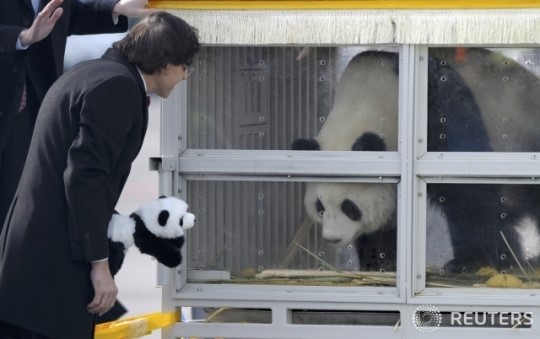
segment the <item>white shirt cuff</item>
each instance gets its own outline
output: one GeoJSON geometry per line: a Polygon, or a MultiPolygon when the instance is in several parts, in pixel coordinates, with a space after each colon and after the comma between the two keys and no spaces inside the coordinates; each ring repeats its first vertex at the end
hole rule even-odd
{"type": "Polygon", "coordinates": [[[108,260],[108,257],[103,259],[97,260],[92,261],[92,263],[96,263],[106,261],[108,260]]]}
{"type": "Polygon", "coordinates": [[[16,50],[25,50],[30,46],[22,46],[21,42],[20,41],[20,34],[19,36],[16,43],[16,50]]]}

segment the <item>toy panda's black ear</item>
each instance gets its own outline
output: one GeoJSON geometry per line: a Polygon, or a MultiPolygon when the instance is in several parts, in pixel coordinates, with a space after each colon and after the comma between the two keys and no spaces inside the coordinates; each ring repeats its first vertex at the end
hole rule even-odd
{"type": "Polygon", "coordinates": [[[158,197],[160,198],[158,199],[163,199],[167,197],[168,196],[163,195],[158,197]]]}
{"type": "Polygon", "coordinates": [[[159,215],[158,218],[159,225],[164,226],[166,225],[170,215],[168,211],[166,210],[162,210],[159,215]]]}
{"type": "Polygon", "coordinates": [[[352,146],[352,151],[387,151],[386,145],[383,139],[379,135],[369,132],[365,132],[362,136],[358,138],[352,146]]]}
{"type": "Polygon", "coordinates": [[[301,150],[314,151],[318,151],[320,150],[320,146],[317,140],[313,139],[297,139],[295,140],[294,140],[291,146],[292,150],[301,150]]]}

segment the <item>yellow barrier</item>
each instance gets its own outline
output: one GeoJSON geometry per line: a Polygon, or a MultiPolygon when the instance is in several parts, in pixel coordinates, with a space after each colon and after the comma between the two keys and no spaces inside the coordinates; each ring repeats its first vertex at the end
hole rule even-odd
{"type": "Polygon", "coordinates": [[[176,311],[169,313],[154,313],[122,319],[111,322],[96,325],[95,330],[95,339],[122,339],[135,338],[148,335],[154,330],[170,326],[179,321],[179,315],[176,311]]]}

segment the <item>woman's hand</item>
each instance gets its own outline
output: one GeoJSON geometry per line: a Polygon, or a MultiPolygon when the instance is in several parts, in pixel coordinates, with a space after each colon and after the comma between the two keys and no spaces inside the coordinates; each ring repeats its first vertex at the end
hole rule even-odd
{"type": "Polygon", "coordinates": [[[146,16],[156,10],[148,8],[146,6],[149,0],[119,0],[115,5],[113,9],[113,16],[118,17],[116,16],[123,15],[129,17],[139,17],[146,16]]]}
{"type": "Polygon", "coordinates": [[[54,27],[54,26],[63,13],[63,8],[59,7],[63,2],[63,0],[51,0],[36,17],[31,27],[22,31],[19,36],[19,40],[22,46],[26,47],[42,40],[48,36],[54,27]]]}

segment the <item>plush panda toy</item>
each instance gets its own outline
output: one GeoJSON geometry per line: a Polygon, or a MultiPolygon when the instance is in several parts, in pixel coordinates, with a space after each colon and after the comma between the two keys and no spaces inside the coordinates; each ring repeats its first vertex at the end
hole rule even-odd
{"type": "MultiPolygon", "coordinates": [[[[540,99],[527,93],[540,89],[538,79],[513,61],[496,53],[480,49],[467,49],[470,65],[457,62],[451,49],[434,49],[428,61],[428,152],[460,152],[523,151],[540,151],[540,132],[537,128],[539,122],[540,99]],[[537,121],[525,126],[528,118],[537,121]],[[508,138],[510,133],[514,139],[510,145],[508,138]]],[[[445,265],[445,271],[471,271],[483,266],[504,267],[510,265],[511,255],[500,255],[507,252],[507,247],[502,241],[498,231],[504,230],[511,245],[521,258],[529,260],[531,256],[525,253],[527,244],[540,243],[538,227],[534,222],[540,220],[540,194],[532,187],[507,190],[498,185],[484,185],[479,189],[466,189],[467,185],[440,184],[428,186],[429,201],[434,209],[440,210],[447,220],[453,255],[445,265]]],[[[398,86],[399,56],[395,52],[369,51],[355,56],[348,64],[337,86],[332,108],[316,139],[296,139],[291,146],[295,150],[325,150],[369,152],[398,151],[398,86]]],[[[304,201],[308,215],[322,225],[322,238],[337,245],[356,243],[361,268],[365,270],[395,270],[396,256],[396,185],[367,183],[307,183],[304,201]]]]}
{"type": "Polygon", "coordinates": [[[160,263],[170,268],[178,266],[182,262],[181,249],[185,240],[184,233],[195,225],[195,215],[188,212],[188,205],[181,199],[174,197],[163,197],[142,205],[128,217],[118,214],[114,214],[109,224],[108,230],[109,246],[109,264],[112,276],[116,275],[123,263],[126,251],[133,245],[138,248],[140,252],[152,256],[160,263]]]}
{"type": "MultiPolygon", "coordinates": [[[[192,228],[195,222],[195,216],[191,213],[187,212],[188,206],[184,201],[175,197],[163,197],[142,205],[128,217],[118,214],[113,215],[108,227],[109,251],[109,269],[114,277],[122,266],[127,250],[134,245],[143,253],[156,258],[158,262],[170,268],[178,266],[182,262],[181,249],[185,240],[184,235],[186,230],[192,228]]],[[[117,300],[114,306],[106,314],[96,317],[96,323],[99,324],[117,320],[128,310],[117,300]]]]}

